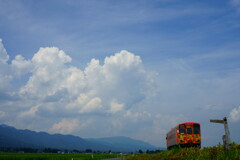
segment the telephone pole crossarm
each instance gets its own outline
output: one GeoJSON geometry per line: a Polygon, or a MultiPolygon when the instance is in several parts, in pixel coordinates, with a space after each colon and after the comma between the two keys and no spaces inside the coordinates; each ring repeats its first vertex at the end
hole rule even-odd
{"type": "Polygon", "coordinates": [[[224,121],[225,120],[210,120],[210,122],[215,123],[222,123],[223,125],[224,121]]]}
{"type": "Polygon", "coordinates": [[[229,149],[231,144],[230,145],[231,141],[230,136],[230,132],[228,127],[227,118],[225,117],[224,116],[223,120],[210,120],[210,122],[215,123],[219,123],[224,124],[225,134],[223,137],[223,141],[224,147],[225,149],[229,149]]]}

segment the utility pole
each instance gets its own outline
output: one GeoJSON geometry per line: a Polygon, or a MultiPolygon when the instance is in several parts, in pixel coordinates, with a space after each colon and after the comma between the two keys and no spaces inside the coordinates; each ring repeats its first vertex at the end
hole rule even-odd
{"type": "Polygon", "coordinates": [[[224,134],[222,138],[223,140],[224,148],[228,150],[229,149],[231,144],[230,133],[228,126],[227,119],[228,118],[224,117],[223,120],[210,120],[210,122],[217,123],[219,123],[224,124],[225,134],[225,136],[224,134]]]}

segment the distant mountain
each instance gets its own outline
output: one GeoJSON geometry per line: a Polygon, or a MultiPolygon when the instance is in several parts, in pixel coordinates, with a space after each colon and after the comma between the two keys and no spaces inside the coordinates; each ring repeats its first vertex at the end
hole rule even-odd
{"type": "Polygon", "coordinates": [[[53,134],[53,135],[43,132],[36,132],[28,130],[19,130],[15,128],[4,125],[0,125],[0,147],[13,147],[17,148],[21,147],[42,148],[47,148],[68,149],[73,149],[84,150],[88,148],[99,149],[102,147],[96,144],[93,144],[79,137],[70,135],[53,134]]]}
{"type": "Polygon", "coordinates": [[[133,139],[126,137],[121,136],[117,137],[109,137],[101,138],[85,139],[91,142],[96,142],[100,144],[104,144],[110,146],[112,146],[114,150],[119,149],[116,151],[124,151],[124,152],[128,151],[135,152],[133,151],[146,150],[155,150],[160,149],[150,144],[149,143],[138,140],[133,139]]]}
{"type": "Polygon", "coordinates": [[[149,144],[145,142],[140,141],[125,137],[110,137],[106,138],[88,139],[83,139],[83,138],[71,135],[51,134],[44,132],[38,132],[27,130],[20,130],[13,127],[2,124],[0,126],[0,148],[22,148],[26,147],[31,148],[45,148],[66,149],[71,150],[75,149],[84,151],[88,149],[103,151],[115,151],[132,152],[140,150],[154,150],[158,148],[149,144]]]}

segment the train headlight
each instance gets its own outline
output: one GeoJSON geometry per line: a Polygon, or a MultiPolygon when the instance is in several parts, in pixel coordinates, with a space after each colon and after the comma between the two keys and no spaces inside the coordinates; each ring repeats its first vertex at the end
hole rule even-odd
{"type": "Polygon", "coordinates": [[[183,143],[184,141],[185,140],[180,140],[180,143],[183,143]]]}

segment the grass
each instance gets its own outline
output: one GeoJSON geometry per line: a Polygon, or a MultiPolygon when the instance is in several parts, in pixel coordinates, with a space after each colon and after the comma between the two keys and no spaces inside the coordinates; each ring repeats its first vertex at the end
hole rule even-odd
{"type": "Polygon", "coordinates": [[[233,143],[230,149],[231,150],[225,151],[223,147],[223,146],[220,145],[215,147],[210,147],[201,149],[197,148],[177,148],[170,150],[162,151],[158,153],[153,155],[147,154],[140,154],[129,157],[125,160],[240,160],[240,145],[236,144],[233,143]]]}
{"type": "Polygon", "coordinates": [[[120,155],[114,154],[66,154],[48,153],[0,153],[0,160],[95,160],[113,158],[120,157],[120,155]]]}
{"type": "MultiPolygon", "coordinates": [[[[148,154],[146,153],[142,154],[128,155],[128,157],[124,160],[240,160],[240,145],[235,143],[233,143],[228,151],[224,150],[223,146],[219,145],[215,147],[209,147],[201,149],[197,148],[176,148],[169,150],[162,151],[155,154],[148,154]]],[[[121,155],[117,154],[82,154],[68,154],[46,153],[0,153],[0,160],[95,160],[112,158],[121,157],[121,155]]]]}

